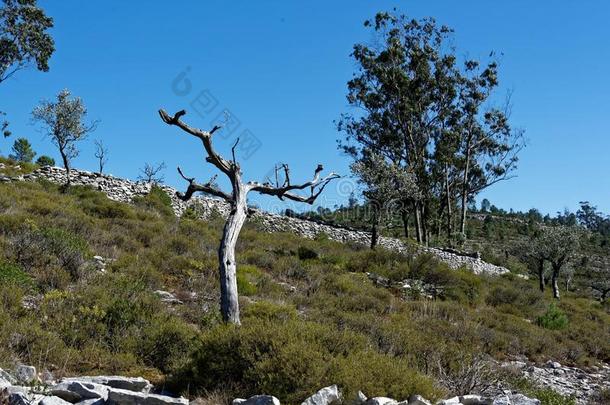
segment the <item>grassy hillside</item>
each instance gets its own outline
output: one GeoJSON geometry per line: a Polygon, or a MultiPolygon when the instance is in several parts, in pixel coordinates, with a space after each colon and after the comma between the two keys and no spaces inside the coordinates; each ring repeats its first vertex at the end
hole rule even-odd
{"type": "MultiPolygon", "coordinates": [[[[285,403],[298,403],[321,387],[336,382],[349,396],[361,389],[370,396],[406,397],[415,392],[432,399],[460,391],[465,369],[478,365],[485,356],[500,360],[526,357],[533,361],[555,360],[562,363],[584,366],[610,360],[610,314],[603,304],[568,292],[553,310],[550,295],[541,295],[534,282],[511,275],[495,278],[477,277],[465,270],[453,271],[429,257],[411,258],[390,252],[340,244],[323,239],[309,241],[287,234],[268,234],[257,231],[257,223],[247,223],[238,245],[238,276],[243,312],[242,328],[223,326],[219,318],[216,253],[222,222],[220,218],[207,221],[174,217],[165,194],[157,189],[132,205],[114,202],[94,190],[75,186],[64,193],[48,182],[0,184],[0,368],[19,361],[53,371],[57,375],[107,373],[144,376],[186,394],[222,400],[265,392],[273,393],[285,403]],[[437,287],[441,294],[434,300],[405,294],[401,289],[378,286],[364,273],[373,272],[393,280],[416,279],[437,287]],[[183,304],[164,303],[154,290],[171,291],[183,304]],[[103,256],[108,263],[105,273],[98,269],[92,256],[103,256]]],[[[509,374],[501,377],[532,391],[509,374]]]]}

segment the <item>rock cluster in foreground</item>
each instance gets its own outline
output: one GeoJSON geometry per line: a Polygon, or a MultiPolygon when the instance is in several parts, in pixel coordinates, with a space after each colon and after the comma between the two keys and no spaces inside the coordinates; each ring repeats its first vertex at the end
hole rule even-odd
{"type": "MultiPolygon", "coordinates": [[[[477,395],[466,395],[454,397],[437,402],[436,405],[540,405],[540,400],[529,398],[521,394],[508,391],[494,397],[485,397],[477,395]]],[[[400,401],[391,398],[381,397],[367,398],[364,393],[359,392],[356,400],[351,402],[353,405],[432,405],[432,403],[419,395],[413,395],[408,399],[400,401]]],[[[323,388],[313,395],[304,401],[301,405],[330,405],[334,404],[341,399],[341,394],[336,384],[328,387],[323,388]]],[[[247,399],[237,399],[233,400],[232,405],[281,405],[279,400],[275,397],[270,395],[257,395],[247,399]]]]}
{"type": "Polygon", "coordinates": [[[66,378],[57,382],[52,380],[51,374],[39,376],[35,368],[30,366],[20,365],[12,375],[0,368],[0,404],[17,405],[69,405],[73,404],[82,405],[188,405],[189,401],[182,397],[176,397],[151,393],[153,387],[150,382],[140,377],[103,376],[66,378]]]}

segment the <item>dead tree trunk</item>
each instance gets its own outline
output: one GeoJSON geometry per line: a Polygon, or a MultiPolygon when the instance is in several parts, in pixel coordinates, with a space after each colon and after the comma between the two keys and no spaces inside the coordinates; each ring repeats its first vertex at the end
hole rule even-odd
{"type": "Polygon", "coordinates": [[[216,153],[213,147],[211,138],[213,133],[221,127],[216,126],[209,132],[191,127],[179,119],[187,113],[183,110],[178,112],[173,116],[168,115],[163,109],[159,113],[163,121],[169,125],[176,126],[201,140],[207,155],[206,161],[212,164],[229,178],[232,186],[231,194],[226,193],[216,187],[214,183],[216,176],[204,184],[196,183],[194,178],[186,177],[179,167],[177,172],[189,183],[186,193],[177,193],[178,197],[187,202],[197,192],[203,192],[223,199],[231,205],[231,211],[226,221],[218,252],[219,262],[219,272],[221,291],[221,311],[224,322],[240,324],[240,320],[237,283],[237,266],[235,250],[239,234],[247,217],[247,196],[250,190],[284,199],[313,204],[329,182],[339,177],[336,173],[332,173],[321,179],[320,174],[324,168],[319,164],[311,181],[295,185],[291,184],[289,174],[289,169],[286,163],[276,168],[276,179],[280,179],[277,173],[283,169],[284,181],[276,180],[276,184],[252,182],[243,183],[240,167],[235,158],[235,149],[238,144],[239,138],[232,149],[232,160],[227,160],[216,153]],[[310,190],[310,196],[303,196],[292,192],[306,189],[310,190]]]}

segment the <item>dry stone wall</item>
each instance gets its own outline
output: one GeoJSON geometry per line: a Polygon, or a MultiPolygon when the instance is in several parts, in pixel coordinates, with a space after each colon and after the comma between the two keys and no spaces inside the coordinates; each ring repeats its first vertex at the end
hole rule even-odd
{"type": "MultiPolygon", "coordinates": [[[[250,218],[257,221],[266,232],[287,232],[294,233],[302,237],[312,239],[321,234],[326,235],[329,239],[344,243],[353,243],[366,245],[370,244],[370,234],[367,232],[348,229],[256,210],[252,210],[250,218]]],[[[146,195],[151,190],[151,183],[136,182],[108,175],[79,170],[71,170],[71,184],[90,186],[104,193],[112,200],[129,203],[134,197],[146,195]]],[[[230,207],[226,202],[217,199],[204,197],[196,197],[187,202],[183,201],[176,197],[176,190],[166,185],[159,185],[171,197],[173,210],[177,216],[181,216],[190,206],[202,220],[215,213],[227,217],[230,207]]],[[[419,247],[417,252],[433,254],[454,269],[464,266],[470,268],[475,274],[489,274],[496,275],[507,273],[508,269],[485,262],[479,258],[427,247],[419,247]]],[[[65,172],[62,168],[46,166],[19,179],[29,181],[41,179],[61,184],[65,182],[65,172]]],[[[386,249],[404,252],[412,251],[414,247],[409,247],[400,240],[393,238],[382,237],[378,244],[386,249]]]]}

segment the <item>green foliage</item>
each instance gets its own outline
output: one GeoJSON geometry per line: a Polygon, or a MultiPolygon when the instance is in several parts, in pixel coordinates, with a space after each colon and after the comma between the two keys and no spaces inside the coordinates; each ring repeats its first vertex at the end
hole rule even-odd
{"type": "Polygon", "coordinates": [[[414,392],[436,399],[447,394],[435,384],[439,366],[450,375],[459,375],[460,365],[480,352],[498,359],[523,355],[534,361],[554,360],[580,366],[610,359],[607,309],[600,303],[568,293],[557,306],[570,320],[569,327],[556,331],[539,326],[535,319],[547,309],[544,296],[538,291],[536,282],[512,276],[481,277],[464,270],[452,270],[429,255],[413,256],[324,240],[305,240],[289,233],[260,233],[256,223],[247,223],[237,246],[239,289],[251,295],[242,299],[242,328],[222,326],[217,306],[218,286],[217,259],[218,239],[223,223],[219,217],[204,221],[159,214],[162,197],[155,199],[158,204],[138,203],[134,205],[121,204],[88,187],[72,187],[62,194],[57,186],[47,182],[0,183],[0,281],[17,276],[19,283],[0,283],[0,359],[16,359],[44,368],[50,363],[60,365],[62,374],[117,374],[142,375],[186,394],[213,391],[224,397],[247,396],[267,391],[281,396],[284,403],[298,403],[323,386],[338,383],[349,397],[362,388],[368,396],[387,395],[403,398],[414,392]],[[416,279],[439,288],[434,300],[416,296],[405,299],[402,289],[375,284],[365,273],[374,272],[393,281],[416,279]],[[184,304],[169,306],[152,292],[159,289],[173,292],[184,304]],[[43,293],[37,312],[22,307],[23,296],[43,293]],[[108,258],[106,272],[100,274],[88,259],[94,254],[108,258]],[[71,257],[82,264],[72,268],[71,257]]]}
{"type": "Polygon", "coordinates": [[[32,285],[32,278],[22,269],[18,266],[10,263],[0,262],[0,283],[7,285],[16,285],[22,287],[28,287],[32,285]]]}
{"type": "Polygon", "coordinates": [[[224,386],[233,387],[233,395],[248,395],[255,392],[273,392],[282,402],[299,403],[322,386],[335,382],[340,385],[348,397],[354,396],[358,390],[363,388],[378,395],[407,396],[416,392],[431,398],[437,398],[440,392],[429,379],[415,372],[398,359],[369,351],[366,339],[351,332],[343,331],[310,322],[289,321],[284,323],[271,323],[267,321],[248,320],[241,328],[230,326],[219,327],[203,335],[189,371],[193,382],[201,389],[212,390],[224,386]]]}
{"type": "Polygon", "coordinates": [[[55,161],[53,158],[46,155],[42,155],[36,160],[36,164],[40,166],[55,166],[55,161]]]}
{"type": "Polygon", "coordinates": [[[567,315],[553,303],[549,307],[547,311],[542,316],[538,317],[537,322],[541,327],[548,329],[554,330],[558,330],[565,329],[568,325],[569,321],[567,315]]]}
{"type": "Polygon", "coordinates": [[[0,82],[11,76],[15,70],[21,69],[33,62],[40,71],[48,71],[48,61],[54,50],[54,42],[48,32],[53,26],[53,20],[45,14],[43,10],[37,7],[36,0],[4,0],[4,4],[0,11],[0,41],[2,45],[0,49],[0,58],[3,62],[0,68],[0,82]]]}
{"type": "Polygon", "coordinates": [[[12,154],[9,155],[9,158],[19,162],[27,163],[31,163],[36,154],[33,149],[29,141],[25,138],[18,138],[14,143],[12,147],[12,154]]]}
{"type": "Polygon", "coordinates": [[[314,250],[305,246],[299,246],[297,252],[297,254],[300,260],[318,259],[319,257],[319,253],[314,250]]]}
{"type": "Polygon", "coordinates": [[[138,196],[133,199],[134,203],[139,206],[153,209],[165,216],[173,216],[174,212],[172,207],[172,203],[171,199],[167,193],[160,187],[156,184],[153,184],[148,194],[144,196],[138,196]]]}

